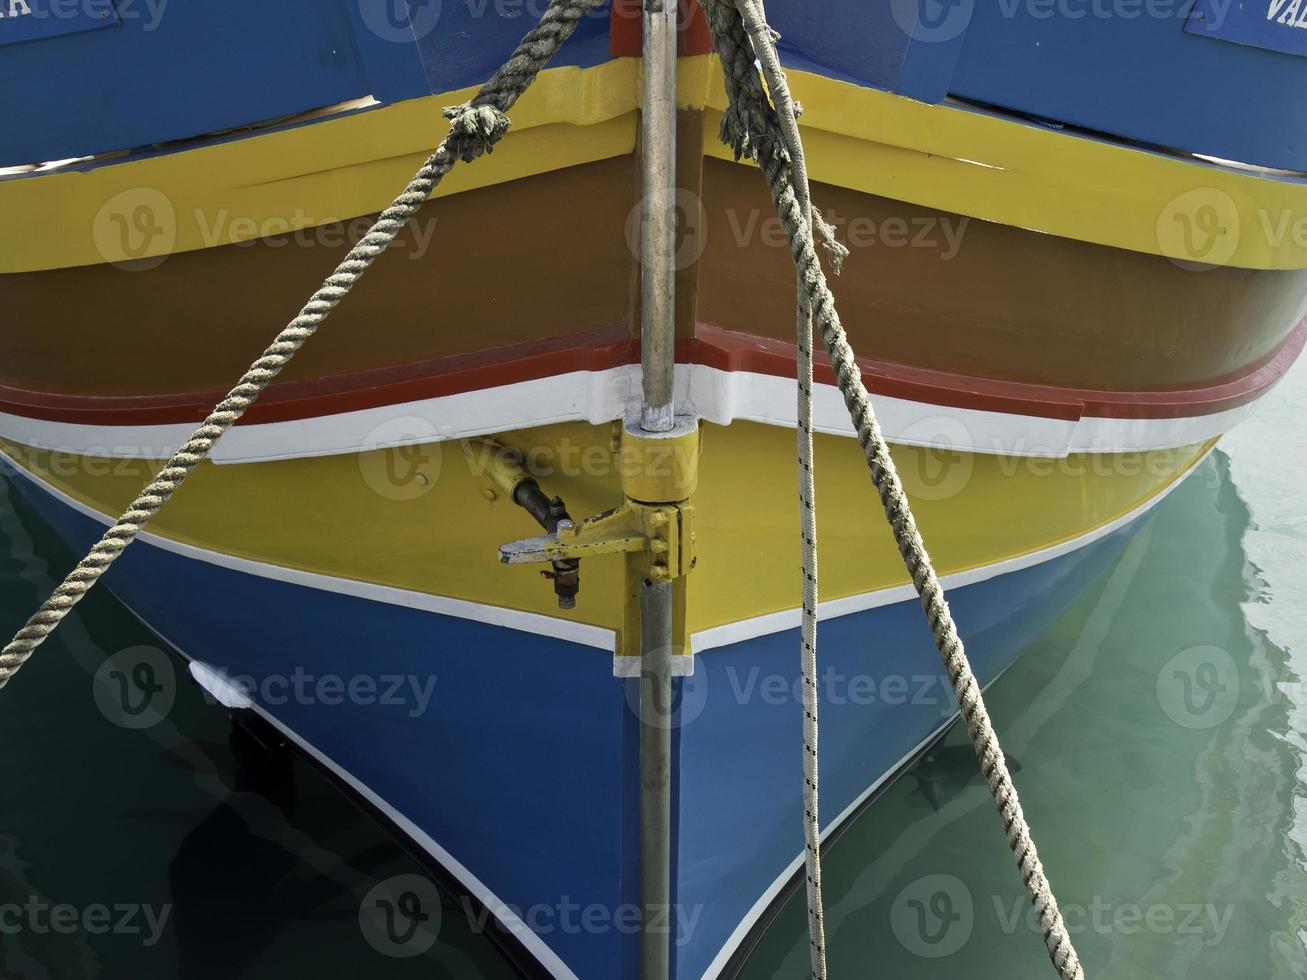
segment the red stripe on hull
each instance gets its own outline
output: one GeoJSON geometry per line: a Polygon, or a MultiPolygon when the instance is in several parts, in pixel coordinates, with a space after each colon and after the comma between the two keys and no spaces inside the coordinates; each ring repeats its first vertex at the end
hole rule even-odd
{"type": "MultiPolygon", "coordinates": [[[[594,372],[639,363],[641,351],[623,324],[592,332],[355,374],[277,384],[247,414],[241,424],[274,423],[326,416],[498,387],[576,372],[594,372]]],[[[873,394],[946,407],[1065,420],[1093,417],[1129,419],[1168,419],[1197,417],[1233,409],[1252,401],[1283,376],[1307,344],[1307,323],[1305,319],[1268,360],[1241,376],[1202,388],[1157,392],[1087,390],[994,380],[860,359],[864,381],[873,394]]],[[[213,391],[171,396],[133,397],[94,397],[44,394],[0,386],[0,412],[70,424],[136,426],[200,422],[224,393],[213,391]]],[[[794,376],[794,345],[718,328],[701,326],[696,338],[677,341],[677,362],[786,378],[794,376]]],[[[834,384],[834,372],[824,357],[815,368],[819,383],[834,384]]]]}

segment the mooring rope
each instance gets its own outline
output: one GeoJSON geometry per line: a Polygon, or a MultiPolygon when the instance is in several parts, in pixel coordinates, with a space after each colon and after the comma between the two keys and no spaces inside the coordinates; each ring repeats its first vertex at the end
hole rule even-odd
{"type": "MultiPolygon", "coordinates": [[[[1005,834],[1041,924],[1052,963],[1063,980],[1083,980],[1084,973],[1044,871],[981,692],[877,420],[816,251],[814,228],[797,187],[804,179],[786,145],[786,130],[797,136],[796,113],[775,47],[776,35],[763,25],[752,32],[754,47],[742,15],[762,16],[752,8],[753,0],[702,0],[716,49],[723,64],[729,104],[722,122],[722,137],[739,158],[752,157],[760,166],[788,235],[802,290],[819,326],[843,396],[903,560],[921,600],[991,794],[1003,822],[1005,834]],[[773,98],[770,102],[759,77],[758,64],[763,66],[773,98]]],[[[814,977],[817,969],[816,946],[825,940],[814,934],[814,977]]]]}
{"type": "Polygon", "coordinates": [[[444,110],[452,125],[449,133],[400,194],[236,385],[13,639],[0,653],[0,689],[7,683],[163,507],[226,432],[233,427],[392,242],[459,160],[469,163],[491,151],[511,126],[506,114],[577,27],[580,20],[603,0],[552,0],[539,22],[528,32],[509,59],[468,103],[444,110]]]}
{"type": "MultiPolygon", "coordinates": [[[[813,310],[801,282],[797,290],[797,440],[802,568],[801,660],[803,723],[803,816],[805,847],[805,887],[807,907],[811,973],[814,980],[826,980],[827,972],[821,865],[818,662],[817,652],[819,573],[814,461],[813,410],[813,310]]],[[[773,87],[785,141],[792,161],[793,188],[806,221],[812,222],[813,208],[802,145],[795,125],[790,133],[785,121],[798,118],[787,89],[773,87]]],[[[769,78],[782,74],[763,9],[746,0],[738,0],[738,7],[765,75],[769,78]]]]}

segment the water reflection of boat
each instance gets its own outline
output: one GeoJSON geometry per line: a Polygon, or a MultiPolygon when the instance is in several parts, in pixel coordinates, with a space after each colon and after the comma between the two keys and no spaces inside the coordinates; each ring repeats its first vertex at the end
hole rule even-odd
{"type": "MultiPolygon", "coordinates": [[[[120,596],[221,688],[221,675],[252,680],[230,703],[250,703],[429,852],[554,974],[609,977],[633,970],[635,940],[620,918],[635,902],[636,721],[622,648],[631,602],[618,558],[587,558],[577,608],[564,612],[533,570],[500,568],[495,548],[533,528],[477,457],[491,435],[576,515],[603,513],[624,499],[613,426],[638,395],[632,248],[639,70],[621,13],[588,21],[513,114],[515,128],[496,154],[450,180],[286,376],[234,432],[109,580],[120,596]],[[573,904],[605,912],[603,928],[563,929],[557,919],[573,904]]],[[[1301,350],[1307,251],[1298,235],[1264,235],[1262,218],[1307,211],[1298,137],[1266,137],[1247,93],[1297,67],[1288,59],[1144,18],[1072,36],[1063,21],[1002,20],[978,6],[967,23],[898,25],[883,5],[829,4],[820,30],[797,2],[772,2],[807,129],[820,201],[854,250],[838,289],[841,308],[981,676],[990,680],[1109,562],[1140,519],[1277,380],[1301,350]],[[1149,80],[1189,59],[1231,82],[1177,108],[1149,80]],[[1073,65],[1140,48],[1171,60],[1120,58],[1110,80],[1073,65]]],[[[427,152],[444,105],[463,100],[523,32],[520,9],[449,5],[407,20],[376,19],[377,6],[300,0],[233,34],[230,11],[187,6],[159,22],[20,38],[0,67],[35,80],[0,135],[3,338],[0,439],[26,493],[72,543],[87,544],[345,249],[427,152]],[[62,112],[70,58],[106,79],[101,112],[62,112]]],[[[686,580],[681,633],[698,666],[682,684],[676,741],[675,900],[683,916],[677,976],[713,975],[728,965],[797,868],[795,640],[798,550],[793,501],[792,274],[756,175],[731,161],[714,136],[725,103],[701,30],[688,26],[681,68],[678,392],[701,422],[694,573],[686,580]]],[[[953,705],[888,535],[878,524],[829,372],[820,372],[817,411],[824,549],[823,759],[826,813],[849,814],[949,721],[953,705]]]]}
{"type": "MultiPolygon", "coordinates": [[[[1294,558],[1260,570],[1248,538],[1273,511],[1251,512],[1225,454],[1217,452],[1163,505],[1108,572],[1096,579],[986,695],[991,709],[1003,722],[1005,745],[1027,765],[1021,784],[1026,806],[1060,828],[1041,850],[1057,879],[1088,972],[1172,978],[1213,975],[1290,976],[1302,965],[1299,907],[1272,898],[1304,887],[1296,830],[1296,798],[1303,752],[1295,735],[1302,688],[1293,656],[1245,618],[1266,613],[1267,577],[1276,584],[1274,610],[1299,579],[1294,558]],[[1132,928],[1134,914],[1152,916],[1153,928],[1132,928]]],[[[1021,891],[1008,881],[1002,855],[985,846],[992,834],[990,803],[983,786],[956,786],[934,811],[922,801],[915,779],[904,779],[848,828],[828,854],[827,913],[833,972],[855,970],[874,949],[890,974],[909,976],[951,951],[966,957],[975,976],[1032,976],[1045,968],[1039,949],[1011,937],[1029,931],[1021,891]],[[967,915],[947,923],[929,911],[937,893],[967,915]],[[912,902],[925,902],[921,918],[912,902]]],[[[807,963],[807,934],[801,895],[783,909],[744,977],[789,975],[807,963]]],[[[953,730],[945,749],[966,749],[965,732],[953,730]]],[[[1269,454],[1265,442],[1250,456],[1253,467],[1269,454]]]]}

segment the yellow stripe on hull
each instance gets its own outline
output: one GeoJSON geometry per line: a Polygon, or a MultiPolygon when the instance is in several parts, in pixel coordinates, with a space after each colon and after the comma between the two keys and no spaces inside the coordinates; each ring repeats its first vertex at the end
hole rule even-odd
{"type": "MultiPolygon", "coordinates": [[[[1009,225],[1147,253],[1259,269],[1307,268],[1307,239],[1294,233],[1292,218],[1307,212],[1307,185],[1077,136],[946,105],[930,105],[803,71],[790,72],[796,95],[802,99],[812,175],[819,181],[1009,225]],[[1207,227],[1213,214],[1224,231],[1216,254],[1189,254],[1185,222],[1207,227]]],[[[122,163],[0,181],[0,274],[124,261],[116,251],[118,223],[131,222],[144,203],[165,229],[131,259],[218,246],[375,213],[387,205],[447,127],[440,110],[472,96],[466,89],[228,142],[122,163]]],[[[514,127],[498,152],[473,168],[457,168],[436,192],[442,196],[633,152],[640,92],[638,60],[620,58],[589,69],[548,69],[513,111],[514,127]]],[[[684,108],[706,109],[705,153],[725,159],[730,153],[717,139],[718,115],[726,106],[719,65],[707,55],[681,61],[680,98],[684,108]]]]}
{"type": "MultiPolygon", "coordinates": [[[[220,467],[206,463],[151,527],[155,534],[205,549],[298,570],[558,617],[552,591],[535,568],[502,566],[496,558],[499,544],[540,532],[526,515],[493,488],[458,442],[368,453],[220,467]]],[[[1135,511],[1179,480],[1207,451],[1206,445],[1136,454],[1075,455],[1061,460],[950,453],[905,446],[893,448],[922,529],[942,576],[994,565],[1073,540],[1135,511]]],[[[698,567],[689,578],[689,630],[694,633],[797,607],[799,555],[792,429],[738,422],[728,427],[706,425],[696,513],[698,567]]],[[[817,437],[818,508],[822,549],[822,598],[828,601],[908,583],[856,445],[843,437],[817,437]]],[[[502,440],[522,451],[546,492],[562,495],[574,517],[601,513],[622,501],[610,427],[574,423],[512,433],[502,440]]],[[[122,511],[159,463],[74,456],[0,443],[6,453],[45,482],[104,515],[122,511]]],[[[619,557],[586,560],[579,606],[567,619],[612,629],[621,627],[623,570],[619,557]]]]}

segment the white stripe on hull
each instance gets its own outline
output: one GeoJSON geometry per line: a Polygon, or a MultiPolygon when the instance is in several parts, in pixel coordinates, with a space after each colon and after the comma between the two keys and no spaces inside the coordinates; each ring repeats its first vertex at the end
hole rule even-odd
{"type": "MultiPolygon", "coordinates": [[[[236,426],[215,448],[212,459],[221,465],[334,455],[479,436],[574,420],[600,425],[626,416],[639,401],[639,365],[630,365],[595,372],[583,371],[457,394],[299,420],[236,426]]],[[[1135,452],[1192,445],[1219,436],[1246,419],[1255,409],[1260,398],[1227,411],[1184,418],[1121,419],[1084,416],[1076,421],[951,407],[884,396],[871,399],[890,443],[981,453],[1059,459],[1073,453],[1135,452]]],[[[725,371],[701,365],[680,365],[677,369],[677,409],[717,424],[747,421],[794,428],[796,412],[793,379],[741,371],[725,371]]],[[[169,457],[193,432],[192,424],[120,426],[56,422],[0,413],[0,437],[26,446],[95,457],[160,459],[169,457]]],[[[819,433],[854,436],[842,399],[834,385],[815,386],[814,422],[819,433]]]]}

